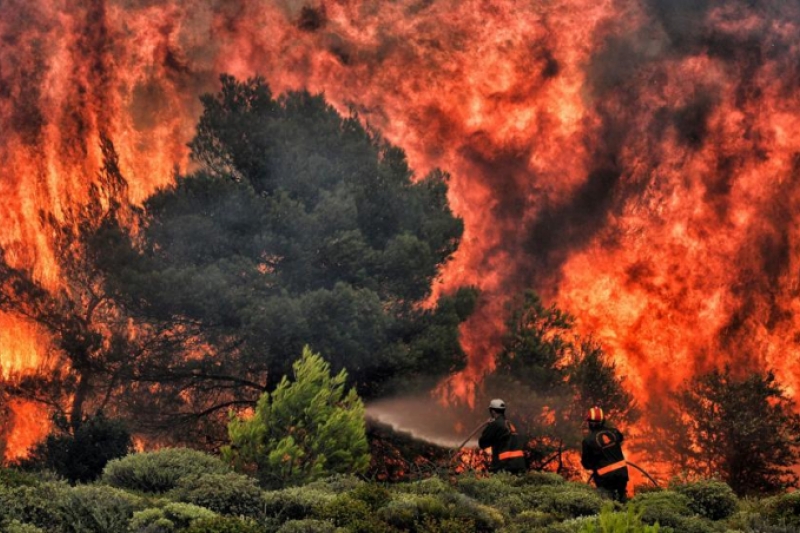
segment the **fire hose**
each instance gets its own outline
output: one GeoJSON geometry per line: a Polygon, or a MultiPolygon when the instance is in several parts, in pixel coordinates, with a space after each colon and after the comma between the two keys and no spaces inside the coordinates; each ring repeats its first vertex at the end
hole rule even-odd
{"type": "Polygon", "coordinates": [[[491,420],[487,420],[474,429],[458,447],[454,449],[452,453],[450,458],[451,462],[457,453],[464,448],[467,444],[474,436],[491,422],[491,420]]]}
{"type": "MultiPolygon", "coordinates": [[[[642,468],[634,463],[625,460],[626,465],[634,468],[638,470],[657,488],[661,488],[660,486],[651,475],[642,468]]],[[[591,474],[589,478],[589,482],[597,482],[596,472],[591,474]]]]}
{"type": "Polygon", "coordinates": [[[655,487],[660,488],[661,488],[657,482],[651,477],[649,473],[644,470],[644,469],[633,463],[632,462],[626,461],[627,465],[632,467],[638,470],[649,480],[653,483],[655,487]]]}

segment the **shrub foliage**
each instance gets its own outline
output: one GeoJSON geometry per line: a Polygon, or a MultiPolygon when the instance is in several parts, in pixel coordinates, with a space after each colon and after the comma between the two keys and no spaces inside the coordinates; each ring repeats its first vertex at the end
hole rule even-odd
{"type": "Polygon", "coordinates": [[[161,493],[174,489],[181,480],[205,474],[223,474],[231,472],[231,468],[218,458],[199,451],[183,448],[169,448],[156,451],[134,454],[109,462],[103,472],[102,481],[110,485],[119,488],[150,493],[161,493]]]}
{"type": "Polygon", "coordinates": [[[337,473],[357,473],[365,471],[369,464],[364,405],[354,389],[344,390],[348,374],[343,370],[335,376],[331,376],[330,365],[306,346],[302,356],[293,366],[293,382],[286,375],[272,394],[265,393],[259,401],[253,417],[249,419],[235,418],[229,425],[231,445],[222,452],[241,469],[256,471],[264,484],[273,487],[302,483],[337,473]]]}

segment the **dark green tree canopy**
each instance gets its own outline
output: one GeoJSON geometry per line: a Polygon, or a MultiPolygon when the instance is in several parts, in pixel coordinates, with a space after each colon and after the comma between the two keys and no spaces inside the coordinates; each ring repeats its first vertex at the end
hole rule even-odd
{"type": "Polygon", "coordinates": [[[205,109],[190,148],[200,168],[147,200],[144,209],[146,216],[136,244],[111,230],[95,241],[104,250],[97,254],[113,295],[134,315],[175,330],[201,331],[206,345],[191,357],[163,357],[150,360],[145,373],[148,380],[171,383],[160,391],[172,390],[171,409],[185,410],[186,386],[204,396],[202,413],[241,401],[253,402],[290,370],[291,361],[305,344],[327,356],[335,372],[347,367],[351,381],[366,398],[386,391],[390,382],[436,378],[463,367],[465,357],[458,340],[458,326],[473,311],[476,291],[467,288],[441,298],[435,305],[424,305],[440,268],[457,248],[464,226],[452,213],[447,202],[447,175],[437,170],[416,181],[402,152],[363,126],[357,116],[343,117],[320,96],[298,91],[275,98],[261,79],[242,81],[223,75],[221,92],[203,97],[205,109]],[[223,379],[229,392],[221,395],[210,384],[223,379]]]}
{"type": "Polygon", "coordinates": [[[131,436],[124,424],[118,420],[107,419],[102,413],[84,420],[76,430],[64,419],[56,421],[54,430],[30,452],[29,456],[20,462],[20,466],[27,469],[46,469],[54,471],[72,483],[84,483],[93,481],[98,478],[109,461],[125,456],[133,450],[133,444],[131,436]]]}

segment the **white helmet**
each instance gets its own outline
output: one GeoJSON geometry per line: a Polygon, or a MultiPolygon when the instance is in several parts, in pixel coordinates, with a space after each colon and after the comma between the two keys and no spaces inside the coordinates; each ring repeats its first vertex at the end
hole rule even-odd
{"type": "Polygon", "coordinates": [[[495,399],[491,400],[489,405],[489,409],[498,410],[504,410],[506,409],[506,405],[504,401],[500,399],[495,399]]]}

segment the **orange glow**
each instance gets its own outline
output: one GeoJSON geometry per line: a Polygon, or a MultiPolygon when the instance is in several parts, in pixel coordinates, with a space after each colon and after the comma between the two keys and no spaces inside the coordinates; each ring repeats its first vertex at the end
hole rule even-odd
{"type": "Polygon", "coordinates": [[[12,414],[12,421],[14,430],[8,439],[6,445],[6,459],[11,460],[25,457],[30,448],[46,436],[50,428],[48,413],[46,409],[39,405],[33,403],[13,400],[9,403],[12,414]]]}
{"type": "Polygon", "coordinates": [[[46,343],[35,325],[21,318],[6,314],[0,313],[0,377],[7,378],[13,374],[23,374],[29,372],[35,372],[43,362],[42,357],[46,349],[46,343]]]}
{"type": "MultiPolygon", "coordinates": [[[[735,3],[692,13],[686,28],[652,7],[660,2],[567,0],[524,3],[503,0],[366,2],[325,0],[318,27],[298,24],[302,9],[323,6],[323,2],[214,2],[89,4],[36,0],[0,5],[0,34],[9,45],[0,50],[0,169],[0,242],[13,265],[30,267],[51,288],[61,283],[52,242],[40,211],[66,223],[83,202],[100,166],[99,136],[107,135],[116,145],[132,202],[139,203],[187,165],[187,148],[200,108],[198,95],[214,89],[219,71],[242,77],[262,74],[276,92],[302,87],[321,92],[343,112],[351,108],[405,151],[420,176],[437,165],[451,172],[450,203],[465,223],[464,240],[434,288],[435,295],[469,283],[482,289],[482,305],[462,329],[469,367],[442,387],[468,401],[497,348],[506,301],[529,286],[576,316],[581,333],[594,333],[627,376],[641,402],[699,371],[724,362],[757,368],[773,367],[792,393],[800,391],[800,259],[799,110],[798,71],[800,10],[791,2],[735,3]]],[[[11,333],[0,332],[0,364],[7,369],[35,368],[42,349],[31,328],[0,317],[11,333]]]]}

